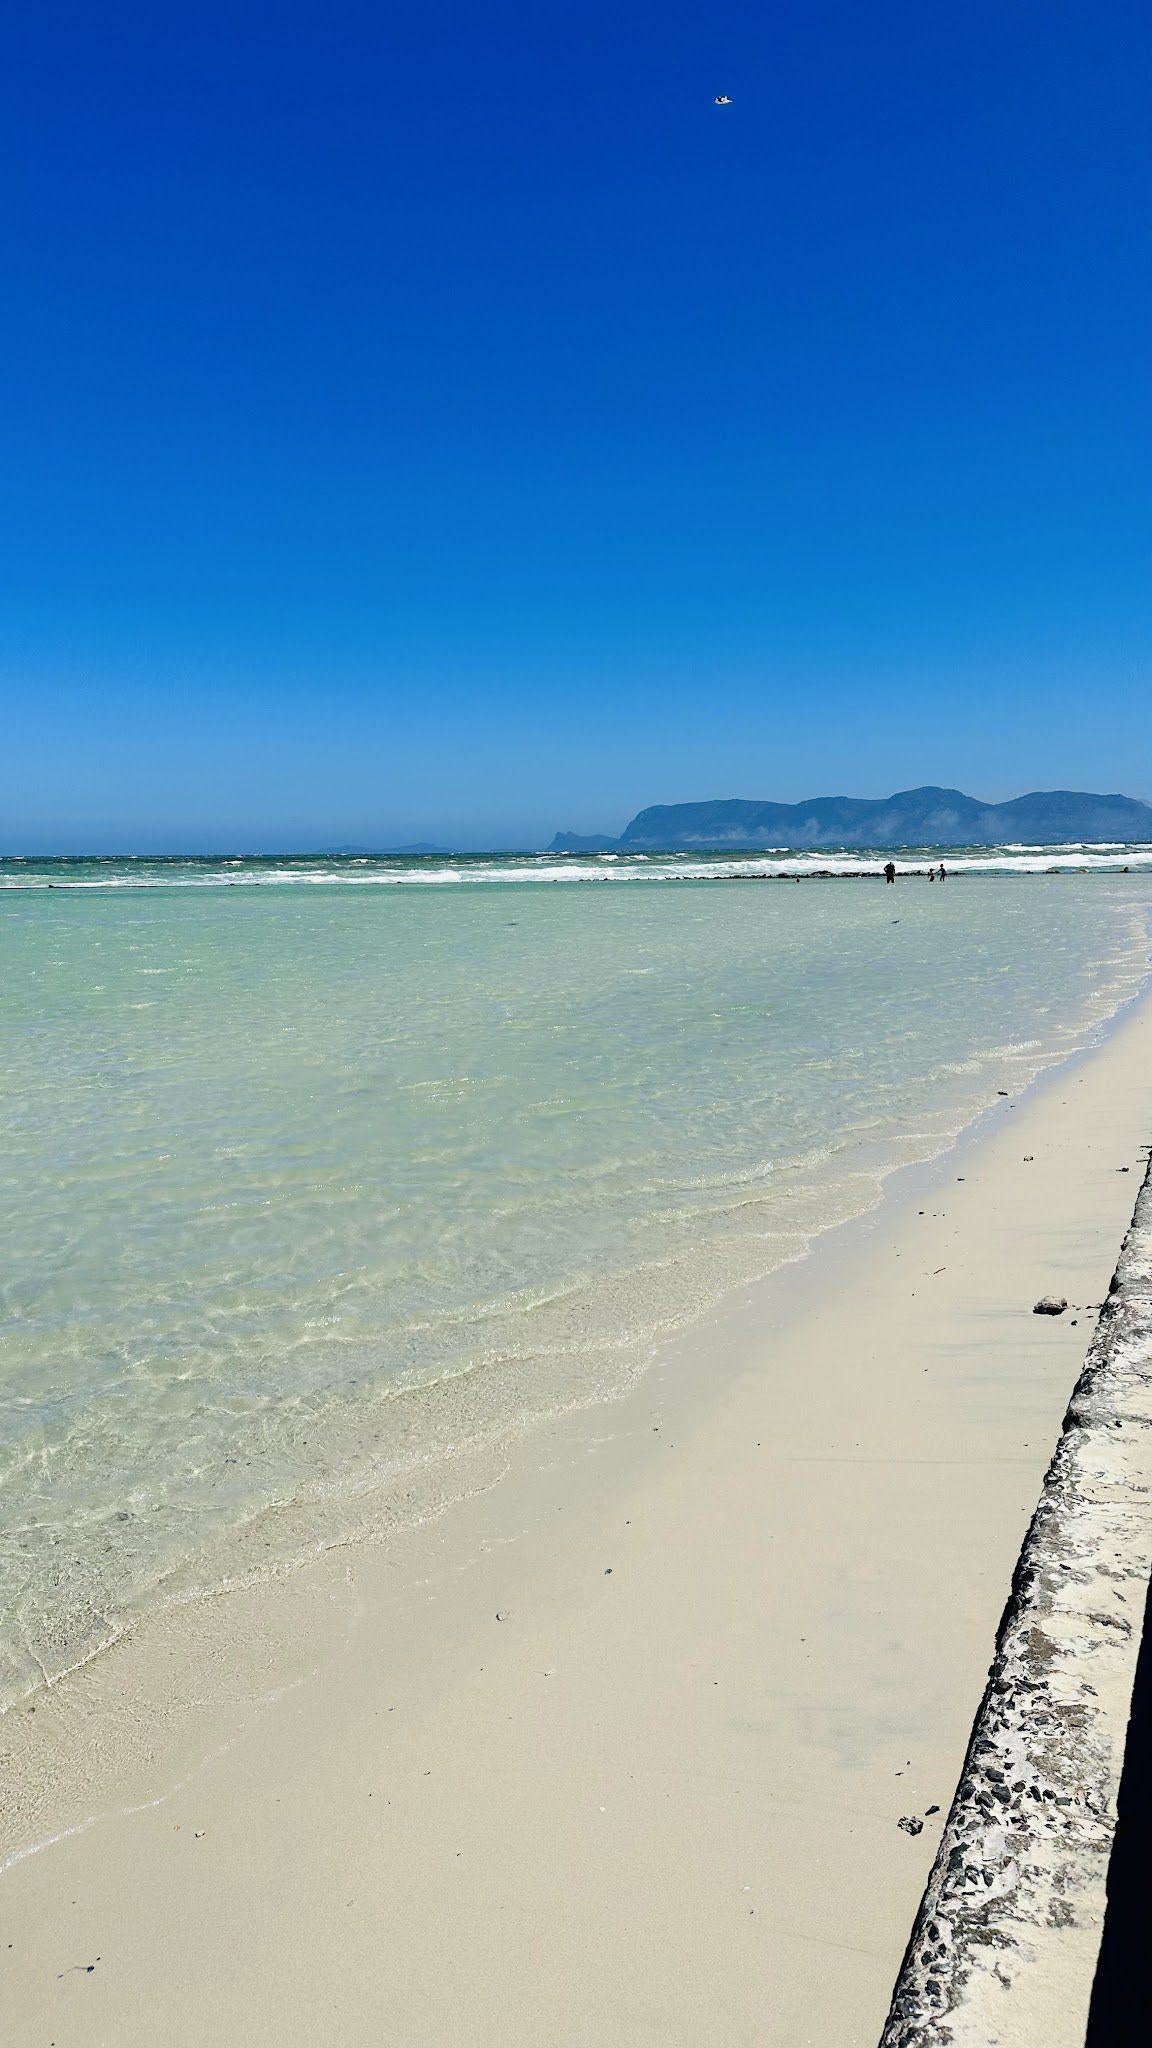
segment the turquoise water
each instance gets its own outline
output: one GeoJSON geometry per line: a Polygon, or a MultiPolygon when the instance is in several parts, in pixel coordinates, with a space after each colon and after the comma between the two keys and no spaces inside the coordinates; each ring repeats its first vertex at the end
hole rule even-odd
{"type": "Polygon", "coordinates": [[[867,1205],[891,1166],[936,1152],[985,1104],[1091,1036],[1138,985],[1147,967],[1148,874],[958,875],[946,883],[725,886],[659,865],[643,887],[585,887],[579,864],[538,865],[491,861],[458,865],[464,886],[444,886],[443,863],[0,863],[0,1563],[8,1596],[0,1650],[0,1688],[9,1698],[89,1653],[153,1599],[180,1596],[386,1518],[398,1485],[528,1414],[612,1391],[639,1369],[663,1334],[704,1313],[727,1290],[797,1255],[819,1230],[867,1205]]]}

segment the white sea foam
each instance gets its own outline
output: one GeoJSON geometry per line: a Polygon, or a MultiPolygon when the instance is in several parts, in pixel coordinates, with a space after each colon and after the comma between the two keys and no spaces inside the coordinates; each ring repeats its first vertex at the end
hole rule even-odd
{"type": "Polygon", "coordinates": [[[897,853],[828,849],[769,849],[757,854],[708,855],[682,851],[665,854],[609,852],[585,856],[548,855],[464,856],[449,862],[363,856],[328,859],[237,859],[38,861],[30,857],[0,861],[0,889],[49,888],[66,890],[269,888],[441,888],[462,885],[499,885],[752,880],[820,876],[842,879],[879,876],[890,856],[900,875],[923,875],[943,862],[951,876],[1069,872],[1102,873],[1152,868],[1152,845],[1074,842],[1046,847],[1012,844],[997,848],[937,848],[897,853]]]}

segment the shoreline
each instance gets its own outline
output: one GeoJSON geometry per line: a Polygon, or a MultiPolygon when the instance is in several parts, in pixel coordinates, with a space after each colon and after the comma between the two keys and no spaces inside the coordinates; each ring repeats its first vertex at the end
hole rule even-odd
{"type": "MultiPolygon", "coordinates": [[[[710,1322],[734,1299],[814,1257],[899,1192],[903,1176],[932,1167],[978,1137],[1003,1106],[997,1099],[979,1105],[942,1101],[924,1114],[929,1127],[909,1135],[893,1125],[879,1138],[849,1127],[835,1152],[838,1168],[827,1184],[800,1182],[795,1189],[805,1209],[815,1200],[834,1211],[820,1219],[773,1208],[760,1243],[776,1239],[780,1249],[748,1266],[741,1236],[712,1229],[686,1259],[683,1250],[604,1277],[608,1285],[633,1289],[633,1316],[618,1339],[588,1336],[587,1359],[561,1373],[540,1336],[513,1367],[486,1357],[464,1370],[379,1388],[374,1439],[398,1459],[379,1476],[358,1475],[361,1483],[253,1504],[249,1513],[186,1554],[174,1557],[152,1583],[59,1624],[55,1639],[62,1662],[51,1659],[47,1640],[26,1653],[40,1675],[0,1707],[0,1721],[119,1649],[136,1631],[164,1613],[306,1570],[326,1552],[393,1538],[401,1528],[423,1525],[471,1495],[500,1482],[509,1444],[569,1412],[615,1404],[641,1383],[653,1359],[666,1346],[706,1340],[710,1322]],[[660,1273],[660,1294],[642,1291],[650,1273],[660,1273]],[[930,1126],[939,1114],[949,1119],[941,1130],[930,1126]],[[920,1156],[901,1157],[901,1149],[912,1145],[920,1156]],[[635,1321],[642,1308],[653,1321],[635,1321]]],[[[1056,1026],[1049,1039],[979,1054],[988,1073],[1008,1081],[1014,1107],[1106,1040],[1152,991],[1146,925],[1124,964],[1113,958],[1104,991],[1116,1007],[1056,1026]]],[[[802,1157],[776,1160],[763,1199],[807,1164],[802,1157]]],[[[340,1470],[340,1439],[333,1417],[322,1465],[340,1470]]]]}
{"type": "Polygon", "coordinates": [[[15,2003],[30,2039],[47,2014],[59,2048],[99,2041],[306,2040],[336,2010],[347,2043],[375,2042],[386,2016],[404,2042],[760,2041],[766,2012],[780,2044],[875,2042],[942,1821],[909,1840],[896,1820],[952,1796],[1017,1552],[1091,1331],[1092,1314],[1033,1323],[1031,1302],[1054,1284],[1077,1302],[1101,1301],[1135,1192],[1135,1149],[1152,1126],[1152,1007],[1145,993],[1091,1046],[1043,1073],[1014,1110],[988,1110],[937,1160],[895,1170],[877,1206],[672,1344],[622,1401],[554,1418],[506,1448],[504,1478],[381,1545],[331,1552],[303,1571],[148,1621],[11,1731],[42,1791],[26,1821],[63,1819],[79,1830],[6,1873],[15,2003]],[[85,1945],[103,1960],[90,1976],[59,1976],[85,1945]],[[237,1917],[254,1925],[246,1957],[232,1953],[237,1917]]]}
{"type": "Polygon", "coordinates": [[[429,1521],[461,1498],[498,1482],[509,1442],[564,1413],[623,1400],[667,1343],[706,1341],[709,1323],[733,1298],[806,1260],[883,1203],[909,1172],[932,1165],[978,1134],[1003,1105],[991,1097],[992,1079],[1007,1081],[1014,1105],[1108,1037],[1152,987],[1146,918],[1131,904],[1129,937],[1079,1017],[1050,1025],[1045,1036],[983,1048],[963,1067],[939,1067],[935,1100],[918,1104],[910,1131],[894,1115],[880,1133],[848,1123],[828,1154],[776,1158],[758,1193],[732,1181],[729,1201],[705,1216],[693,1244],[668,1240],[639,1263],[560,1284],[539,1300],[509,1304],[504,1346],[427,1378],[364,1385],[374,1407],[334,1407],[320,1422],[310,1457],[317,1484],[249,1500],[245,1512],[157,1562],[151,1578],[117,1584],[108,1543],[105,1593],[88,1606],[47,1605],[42,1635],[17,1645],[9,1669],[26,1668],[22,1691],[4,1684],[3,1717],[111,1653],[156,1614],[305,1569],[329,1549],[394,1537],[399,1528],[429,1521]],[[980,1074],[975,1098],[961,1101],[953,1076],[974,1067],[980,1074]],[[572,1341],[570,1306],[585,1304],[579,1343],[572,1341]],[[743,1215],[754,1207],[761,1220],[749,1230],[743,1215]]]}

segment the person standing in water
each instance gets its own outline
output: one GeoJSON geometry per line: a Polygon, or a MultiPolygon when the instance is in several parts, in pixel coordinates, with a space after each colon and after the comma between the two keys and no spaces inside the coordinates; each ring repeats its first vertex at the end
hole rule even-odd
{"type": "Polygon", "coordinates": [[[939,878],[942,882],[946,877],[946,871],[943,862],[941,862],[938,869],[939,878]]]}
{"type": "Polygon", "coordinates": [[[896,870],[894,862],[890,860],[885,865],[884,872],[886,883],[893,884],[896,878],[896,870]]]}

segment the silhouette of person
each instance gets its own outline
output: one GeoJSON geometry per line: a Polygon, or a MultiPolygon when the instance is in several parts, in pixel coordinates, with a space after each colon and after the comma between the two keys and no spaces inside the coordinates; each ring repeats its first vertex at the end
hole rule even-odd
{"type": "Polygon", "coordinates": [[[885,865],[884,872],[886,883],[893,884],[896,878],[896,870],[894,862],[890,860],[885,865]]]}

